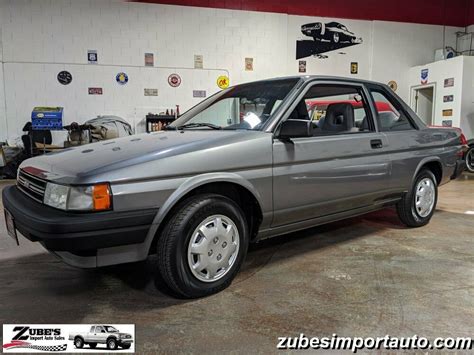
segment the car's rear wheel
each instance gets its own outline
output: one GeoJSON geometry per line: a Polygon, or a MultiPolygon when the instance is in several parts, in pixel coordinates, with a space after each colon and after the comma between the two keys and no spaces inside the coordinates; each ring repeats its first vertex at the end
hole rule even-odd
{"type": "Polygon", "coordinates": [[[334,43],[338,43],[340,39],[339,33],[335,32],[333,35],[333,41],[334,43]]]}
{"type": "Polygon", "coordinates": [[[214,194],[196,195],[182,203],[173,212],[158,240],[157,246],[159,271],[167,285],[180,297],[191,298],[203,297],[220,291],[228,287],[238,272],[247,252],[249,237],[247,225],[244,215],[240,208],[235,202],[224,196],[214,194]]]}
{"type": "Polygon", "coordinates": [[[437,182],[433,173],[427,169],[422,169],[418,174],[410,191],[406,193],[402,199],[397,205],[397,210],[400,220],[409,227],[420,227],[428,223],[434,213],[438,197],[437,182]]]}
{"type": "Polygon", "coordinates": [[[74,343],[75,347],[80,349],[83,348],[84,344],[84,342],[82,338],[80,337],[76,337],[74,341],[74,343]]]}
{"type": "Polygon", "coordinates": [[[469,150],[467,151],[465,160],[466,162],[466,167],[468,171],[474,173],[474,146],[470,146],[469,150]]]}

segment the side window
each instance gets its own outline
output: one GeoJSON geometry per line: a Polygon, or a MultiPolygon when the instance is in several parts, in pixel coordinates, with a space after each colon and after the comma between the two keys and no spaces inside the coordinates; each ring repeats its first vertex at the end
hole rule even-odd
{"type": "Polygon", "coordinates": [[[92,326],[90,330],[90,333],[95,333],[95,328],[97,327],[93,326],[92,326]]]}
{"type": "Polygon", "coordinates": [[[307,119],[313,122],[313,131],[315,136],[320,135],[330,135],[367,132],[372,131],[373,126],[371,121],[367,102],[360,88],[355,86],[329,85],[316,84],[308,90],[303,99],[296,107],[289,117],[291,119],[307,119]]]}
{"type": "Polygon", "coordinates": [[[103,327],[101,326],[97,326],[96,329],[96,333],[103,332],[101,333],[105,333],[105,331],[103,327]]]}
{"type": "Polygon", "coordinates": [[[398,131],[411,130],[415,128],[412,124],[410,120],[397,102],[381,90],[371,89],[371,92],[377,113],[377,119],[379,130],[384,132],[391,131],[398,131]]]}

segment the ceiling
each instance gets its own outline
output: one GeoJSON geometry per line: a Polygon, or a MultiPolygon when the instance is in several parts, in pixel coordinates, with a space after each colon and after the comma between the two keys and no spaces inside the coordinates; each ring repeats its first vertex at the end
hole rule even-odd
{"type": "Polygon", "coordinates": [[[429,24],[465,27],[474,23],[474,0],[393,0],[389,1],[375,0],[360,0],[356,1],[336,0],[221,0],[131,0],[138,2],[217,8],[239,10],[270,12],[298,15],[353,19],[390,21],[429,24]]]}

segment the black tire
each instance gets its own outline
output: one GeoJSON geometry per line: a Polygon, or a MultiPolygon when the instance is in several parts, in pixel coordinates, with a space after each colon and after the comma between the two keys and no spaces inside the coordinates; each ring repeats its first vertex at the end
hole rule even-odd
{"type": "Polygon", "coordinates": [[[218,292],[228,287],[240,269],[247,252],[249,241],[249,234],[246,220],[239,206],[229,198],[215,194],[204,194],[191,197],[178,205],[173,212],[157,242],[158,265],[159,271],[164,281],[176,295],[183,298],[195,298],[207,296],[218,292]],[[194,231],[204,219],[217,214],[222,214],[231,220],[237,228],[239,236],[239,248],[233,264],[229,270],[219,279],[213,282],[204,282],[198,279],[192,272],[188,263],[188,246],[194,231]]]}
{"type": "Polygon", "coordinates": [[[109,338],[107,341],[106,346],[107,344],[107,349],[110,350],[116,350],[118,346],[116,339],[112,338],[109,338]]]}
{"type": "Polygon", "coordinates": [[[88,344],[91,349],[95,349],[97,345],[97,343],[90,343],[88,344]]]}
{"type": "Polygon", "coordinates": [[[339,33],[335,32],[333,34],[333,42],[335,43],[339,43],[340,39],[340,37],[339,33]]]}
{"type": "Polygon", "coordinates": [[[74,339],[74,343],[75,347],[80,349],[84,347],[84,341],[81,337],[77,337],[74,339]]]}
{"type": "Polygon", "coordinates": [[[474,145],[472,145],[468,150],[466,153],[465,157],[466,163],[466,168],[468,172],[474,173],[474,145]]]}
{"type": "Polygon", "coordinates": [[[120,346],[124,349],[130,349],[131,345],[132,344],[124,344],[120,346]]]}
{"type": "Polygon", "coordinates": [[[409,227],[420,227],[425,225],[429,222],[435,211],[438,197],[437,181],[433,173],[427,169],[422,169],[415,178],[414,183],[410,191],[403,196],[402,200],[397,205],[397,212],[400,219],[403,223],[409,227]],[[416,192],[418,184],[424,179],[429,179],[433,185],[434,189],[434,203],[428,215],[421,216],[416,207],[416,192]]]}

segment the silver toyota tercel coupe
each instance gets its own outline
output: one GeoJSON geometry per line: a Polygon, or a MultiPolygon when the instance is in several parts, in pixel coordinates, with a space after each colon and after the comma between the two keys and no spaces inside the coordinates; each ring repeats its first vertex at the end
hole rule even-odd
{"type": "Polygon", "coordinates": [[[463,136],[458,129],[428,128],[405,103],[386,86],[373,82],[332,77],[306,76],[273,79],[238,85],[219,92],[188,111],[163,131],[133,136],[64,150],[26,160],[20,167],[16,185],[3,189],[3,199],[9,234],[15,238],[18,231],[31,241],[38,241],[48,250],[72,266],[88,268],[145,260],[150,254],[157,254],[159,273],[177,296],[188,298],[200,297],[221,291],[229,285],[241,267],[250,242],[362,214],[394,204],[402,222],[410,227],[419,227],[428,223],[435,210],[438,187],[459,175],[463,169],[463,136]]]}

